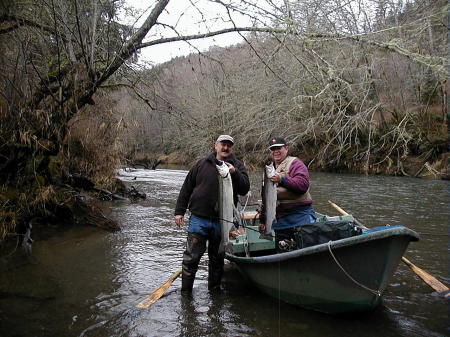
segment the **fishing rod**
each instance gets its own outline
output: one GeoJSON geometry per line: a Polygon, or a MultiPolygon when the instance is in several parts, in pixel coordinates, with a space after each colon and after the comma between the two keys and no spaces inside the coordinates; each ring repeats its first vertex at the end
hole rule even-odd
{"type": "Polygon", "coordinates": [[[258,230],[253,228],[247,225],[244,225],[241,221],[240,225],[238,222],[234,221],[232,221],[218,217],[214,217],[214,219],[216,219],[220,221],[223,221],[228,223],[232,223],[237,228],[241,227],[252,230],[258,232],[260,231],[258,230]]]}

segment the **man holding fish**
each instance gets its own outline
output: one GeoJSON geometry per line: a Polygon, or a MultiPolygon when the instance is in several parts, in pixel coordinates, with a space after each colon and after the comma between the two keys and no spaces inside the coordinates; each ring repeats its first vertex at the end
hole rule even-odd
{"type": "Polygon", "coordinates": [[[269,146],[273,163],[266,167],[265,178],[263,189],[263,205],[260,220],[259,231],[269,235],[274,229],[276,243],[278,249],[282,248],[280,242],[288,244],[293,244],[294,240],[295,227],[305,224],[315,222],[316,218],[314,209],[312,205],[313,201],[309,191],[310,183],[308,170],[305,164],[299,159],[288,154],[288,147],[284,138],[280,137],[272,137],[269,142],[269,146]],[[274,210],[276,206],[276,213],[274,210]]]}
{"type": "Polygon", "coordinates": [[[224,237],[228,238],[228,231],[232,225],[232,208],[237,204],[238,196],[247,194],[250,186],[249,178],[244,164],[235,157],[233,153],[235,140],[229,135],[220,135],[214,145],[214,152],[197,162],[188,173],[183,184],[178,197],[175,210],[175,223],[179,227],[183,224],[186,211],[189,207],[190,215],[186,249],[183,255],[182,270],[182,291],[191,292],[200,260],[206,250],[206,244],[208,241],[208,288],[212,289],[220,287],[223,270],[225,252],[224,251],[224,237]],[[231,205],[225,209],[222,205],[227,202],[231,205]],[[228,214],[231,208],[231,216],[222,214],[225,210],[228,214]]]}

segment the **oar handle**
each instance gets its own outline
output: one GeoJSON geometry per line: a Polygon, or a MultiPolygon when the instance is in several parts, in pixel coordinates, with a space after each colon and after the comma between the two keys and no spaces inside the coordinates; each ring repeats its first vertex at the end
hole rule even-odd
{"type": "Polygon", "coordinates": [[[340,207],[331,201],[329,199],[328,201],[332,206],[334,208],[342,215],[350,215],[347,212],[340,207]]]}
{"type": "MultiPolygon", "coordinates": [[[[331,205],[334,208],[342,215],[347,216],[345,215],[350,215],[347,212],[340,207],[331,201],[329,199],[328,201],[331,205]]],[[[363,229],[369,229],[366,226],[359,221],[357,219],[353,218],[354,223],[358,226],[363,229]]]]}
{"type": "Polygon", "coordinates": [[[404,257],[402,257],[402,261],[407,265],[411,267],[411,266],[415,266],[411,263],[411,261],[404,257]]]}
{"type": "Polygon", "coordinates": [[[182,275],[182,269],[181,267],[178,271],[171,275],[171,277],[161,286],[156,290],[149,296],[138,304],[136,307],[142,309],[147,308],[154,303],[160,298],[164,295],[165,291],[169,288],[176,278],[180,276],[181,273],[182,275]]]}

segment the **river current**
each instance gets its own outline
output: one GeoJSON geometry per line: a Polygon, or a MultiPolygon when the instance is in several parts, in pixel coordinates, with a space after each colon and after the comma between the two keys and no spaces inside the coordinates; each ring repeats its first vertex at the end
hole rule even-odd
{"type": "MultiPolygon", "coordinates": [[[[147,194],[147,199],[135,202],[121,201],[98,203],[105,213],[119,222],[123,230],[113,233],[90,227],[68,227],[36,240],[29,255],[19,249],[0,258],[0,337],[21,336],[103,336],[312,336],[393,336],[449,336],[448,301],[437,295],[401,262],[385,293],[381,305],[372,312],[355,315],[333,316],[305,310],[275,300],[244,284],[239,274],[227,265],[222,291],[211,293],[207,291],[207,256],[202,259],[192,296],[182,296],[180,278],[174,282],[164,297],[147,309],[137,309],[136,305],[160,286],[181,267],[187,227],[177,228],[173,221],[173,212],[177,196],[188,170],[167,168],[154,170],[118,170],[118,177],[128,184],[147,194]]],[[[409,260],[449,285],[449,184],[445,181],[394,177],[320,173],[313,173],[311,190],[317,211],[332,215],[338,214],[326,201],[331,200],[368,226],[387,224],[407,226],[420,234],[420,241],[411,243],[405,255],[409,260]]],[[[251,173],[252,184],[250,202],[259,200],[261,173],[251,173]]]]}

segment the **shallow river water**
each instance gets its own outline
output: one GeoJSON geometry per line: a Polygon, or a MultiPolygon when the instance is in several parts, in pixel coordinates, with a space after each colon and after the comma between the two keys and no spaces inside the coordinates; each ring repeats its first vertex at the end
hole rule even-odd
{"type": "MultiPolygon", "coordinates": [[[[179,229],[173,224],[173,212],[177,196],[187,171],[179,169],[158,169],[154,170],[119,170],[118,175],[126,184],[148,194],[146,200],[135,202],[105,202],[100,204],[104,211],[122,225],[122,231],[112,233],[89,227],[68,228],[36,240],[31,254],[27,255],[19,249],[0,258],[0,336],[239,336],[428,336],[449,336],[448,301],[438,296],[402,263],[399,267],[384,294],[382,304],[373,312],[357,315],[333,316],[305,310],[277,301],[244,284],[237,271],[227,268],[221,292],[211,293],[207,291],[207,259],[203,258],[191,298],[180,294],[181,279],[177,279],[164,297],[147,309],[137,309],[136,305],[166,281],[180,266],[186,238],[186,226],[179,229]]],[[[333,215],[337,214],[326,201],[333,201],[367,225],[401,224],[420,232],[421,241],[411,243],[405,256],[413,262],[446,283],[450,285],[448,235],[449,225],[448,182],[394,177],[312,173],[312,193],[317,211],[333,215]]],[[[260,174],[252,173],[252,202],[259,198],[260,174]]]]}

